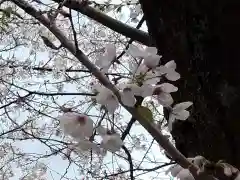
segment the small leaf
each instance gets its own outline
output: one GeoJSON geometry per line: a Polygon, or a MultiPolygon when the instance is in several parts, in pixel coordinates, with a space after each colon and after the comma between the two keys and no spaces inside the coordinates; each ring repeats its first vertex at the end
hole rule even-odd
{"type": "Polygon", "coordinates": [[[153,122],[153,115],[150,109],[146,107],[142,106],[138,106],[137,109],[138,113],[143,117],[148,120],[148,121],[153,122]]]}

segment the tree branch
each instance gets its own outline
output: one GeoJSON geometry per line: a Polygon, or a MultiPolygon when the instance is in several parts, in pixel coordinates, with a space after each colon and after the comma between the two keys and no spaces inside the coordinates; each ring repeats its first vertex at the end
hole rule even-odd
{"type": "MultiPolygon", "coordinates": [[[[86,4],[86,3],[75,0],[67,0],[64,4],[64,6],[77,11],[81,13],[103,25],[109,28],[114,31],[119,33],[127,37],[137,41],[145,45],[149,46],[150,44],[148,33],[145,32],[132,27],[125,24],[95,9],[86,4]]],[[[58,3],[60,3],[63,1],[61,0],[52,0],[58,3]]]]}

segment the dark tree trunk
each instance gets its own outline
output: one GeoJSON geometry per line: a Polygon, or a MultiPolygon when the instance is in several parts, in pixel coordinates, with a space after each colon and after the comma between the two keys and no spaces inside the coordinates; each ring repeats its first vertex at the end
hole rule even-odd
{"type": "Polygon", "coordinates": [[[191,117],[186,121],[177,121],[174,124],[172,134],[176,143],[176,147],[187,157],[202,155],[212,161],[224,160],[240,169],[240,111],[239,107],[240,101],[240,1],[236,0],[140,0],[143,9],[149,32],[153,43],[158,47],[160,54],[164,57],[163,61],[175,60],[177,64],[177,71],[181,73],[182,78],[177,84],[179,88],[179,92],[173,95],[176,102],[185,101],[193,101],[194,105],[191,111],[191,117]]]}

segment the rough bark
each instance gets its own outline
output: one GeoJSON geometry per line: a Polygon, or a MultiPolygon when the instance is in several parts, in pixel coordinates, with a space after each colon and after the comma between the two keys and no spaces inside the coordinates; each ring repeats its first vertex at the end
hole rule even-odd
{"type": "Polygon", "coordinates": [[[225,160],[240,169],[240,129],[239,110],[240,98],[239,94],[240,84],[240,48],[239,44],[240,40],[240,2],[235,0],[140,0],[147,23],[149,34],[152,39],[152,43],[158,47],[160,53],[164,57],[163,61],[168,61],[174,59],[178,65],[177,70],[182,76],[181,80],[177,83],[180,91],[174,95],[175,101],[193,101],[194,105],[191,111],[191,117],[186,121],[177,121],[174,124],[172,134],[176,142],[176,146],[181,153],[188,157],[202,155],[212,161],[225,160]]]}

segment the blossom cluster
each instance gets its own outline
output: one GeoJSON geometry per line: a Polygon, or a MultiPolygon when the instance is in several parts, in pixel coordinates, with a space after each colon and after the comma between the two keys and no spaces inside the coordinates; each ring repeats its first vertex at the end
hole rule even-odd
{"type": "MultiPolygon", "coordinates": [[[[195,179],[189,170],[190,169],[183,168],[179,165],[178,164],[174,164],[164,173],[168,174],[169,173],[174,177],[180,180],[195,180],[195,179]]],[[[227,163],[220,162],[215,165],[216,166],[222,167],[224,175],[228,177],[232,177],[234,174],[234,180],[240,180],[240,174],[236,168],[231,165],[227,163]]],[[[199,169],[197,173],[199,174],[202,172],[204,172],[206,167],[205,166],[211,161],[209,161],[202,156],[197,156],[193,158],[188,158],[189,161],[199,169]]]]}
{"type": "MultiPolygon", "coordinates": [[[[168,127],[171,132],[172,124],[175,119],[182,120],[186,120],[189,116],[190,113],[186,109],[192,105],[192,102],[184,102],[176,104],[172,107],[174,101],[171,95],[171,93],[178,91],[177,87],[170,83],[166,82],[161,83],[162,78],[163,79],[171,81],[176,81],[180,78],[180,74],[176,70],[176,64],[174,60],[170,61],[164,65],[160,65],[161,56],[157,54],[157,48],[153,47],[148,47],[144,49],[141,49],[134,45],[130,45],[127,53],[133,57],[139,59],[139,63],[130,63],[129,66],[132,73],[131,81],[125,83],[121,83],[117,85],[117,86],[120,91],[121,98],[120,101],[112,91],[105,87],[100,85],[95,85],[93,89],[97,92],[96,102],[102,105],[107,109],[109,113],[114,113],[119,106],[119,101],[126,106],[130,107],[134,107],[136,103],[136,97],[140,96],[144,98],[148,97],[152,97],[156,99],[162,107],[169,107],[171,114],[170,112],[168,127]]],[[[103,55],[96,61],[96,65],[105,73],[107,72],[114,61],[116,57],[116,47],[112,44],[107,44],[105,50],[105,54],[103,55]]]]}
{"type": "MultiPolygon", "coordinates": [[[[120,94],[120,98],[109,89],[99,84],[93,84],[93,90],[96,95],[94,99],[99,104],[103,106],[109,113],[113,114],[119,106],[121,104],[128,107],[134,107],[137,101],[136,97],[154,97],[163,107],[167,107],[170,111],[168,127],[171,132],[172,124],[176,119],[185,120],[188,118],[190,113],[186,109],[192,105],[192,102],[184,102],[171,106],[174,102],[171,93],[178,91],[178,88],[172,84],[167,82],[161,82],[162,78],[171,81],[175,81],[180,78],[180,74],[176,70],[176,64],[173,60],[163,65],[160,65],[161,56],[157,54],[157,48],[153,47],[148,47],[144,49],[141,49],[131,44],[127,52],[127,53],[135,58],[140,60],[139,63],[133,63],[129,64],[132,73],[130,82],[120,83],[116,86],[118,89],[120,94]]],[[[73,112],[67,112],[60,117],[60,125],[64,132],[69,135],[77,141],[76,148],[82,151],[86,151],[91,150],[99,154],[104,154],[108,151],[113,152],[119,151],[123,143],[123,142],[119,134],[114,132],[110,132],[102,126],[100,125],[94,127],[94,123],[92,119],[86,115],[73,112]],[[102,139],[101,144],[94,143],[92,139],[95,130],[102,139]]],[[[112,44],[108,44],[105,49],[105,53],[97,59],[96,64],[101,70],[103,73],[107,73],[112,64],[116,58],[116,47],[112,44]]]]}
{"type": "Polygon", "coordinates": [[[118,133],[109,133],[107,129],[100,125],[101,126],[94,127],[94,124],[92,119],[85,115],[74,112],[69,112],[65,113],[59,118],[60,122],[60,127],[63,129],[65,134],[69,135],[77,141],[77,143],[75,146],[78,150],[83,151],[87,151],[91,150],[96,153],[104,155],[107,151],[114,153],[117,151],[119,151],[123,143],[118,133]],[[89,140],[93,133],[95,129],[100,137],[101,135],[102,140],[100,144],[100,145],[89,140]]]}

